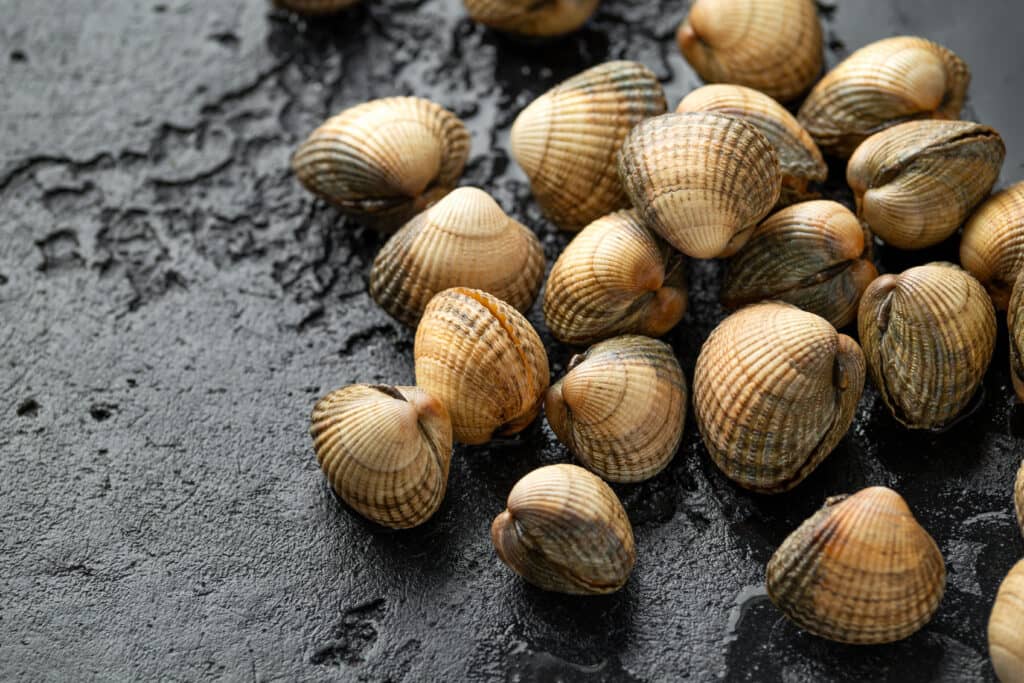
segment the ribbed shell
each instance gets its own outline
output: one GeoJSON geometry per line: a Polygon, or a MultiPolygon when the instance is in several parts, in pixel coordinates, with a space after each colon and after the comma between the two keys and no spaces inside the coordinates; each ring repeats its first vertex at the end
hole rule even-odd
{"type": "Polygon", "coordinates": [[[865,371],[863,354],[855,341],[838,333],[825,319],[781,302],[756,303],[731,315],[714,330],[703,345],[696,364],[693,387],[695,416],[707,449],[720,470],[742,487],[764,493],[779,493],[795,487],[823,461],[847,432],[863,389],[865,371]]]}
{"type": "Polygon", "coordinates": [[[616,162],[617,154],[630,130],[644,118],[664,113],[667,107],[663,90],[655,75],[643,65],[628,61],[612,61],[589,69],[561,83],[537,99],[518,115],[511,132],[511,152],[530,179],[534,196],[551,221],[563,229],[577,230],[607,213],[628,207],[628,202],[619,180],[616,162]]]}
{"type": "Polygon", "coordinates": [[[770,599],[784,614],[802,628],[821,637],[849,644],[881,644],[904,639],[923,627],[934,616],[945,590],[946,571],[943,557],[931,536],[921,527],[900,495],[886,487],[871,487],[850,496],[838,496],[827,500],[825,506],[793,532],[773,555],[767,567],[767,589],[770,599]]]}
{"type": "Polygon", "coordinates": [[[280,7],[294,11],[303,14],[311,15],[330,14],[344,9],[357,3],[360,0],[273,0],[274,4],[280,7]]]}
{"type": "Polygon", "coordinates": [[[779,201],[780,206],[811,198],[808,186],[810,182],[820,183],[825,181],[828,169],[819,149],[810,136],[793,116],[774,99],[756,90],[742,86],[722,84],[704,86],[693,91],[682,100],[676,109],[678,113],[701,111],[715,112],[743,119],[757,127],[771,142],[779,158],[782,177],[782,194],[779,201]]]}
{"type": "Polygon", "coordinates": [[[645,227],[635,211],[627,210],[608,215],[587,226],[572,240],[556,261],[548,278],[543,305],[546,322],[553,335],[565,344],[584,345],[621,334],[632,333],[658,337],[666,333],[682,319],[688,305],[683,258],[658,236],[645,227]]]}
{"type": "Polygon", "coordinates": [[[1024,461],[1022,461],[1021,466],[1018,472],[1015,485],[1014,500],[1019,525],[1024,535],[1024,461]]]}
{"type": "Polygon", "coordinates": [[[812,90],[799,111],[798,119],[824,152],[845,158],[867,137],[891,125],[915,118],[959,119],[970,80],[970,73],[966,63],[950,50],[923,38],[902,36],[881,40],[857,50],[824,77],[812,90]]]}
{"type": "Polygon", "coordinates": [[[688,62],[707,83],[724,82],[733,83],[753,88],[782,101],[792,100],[810,88],[823,69],[823,38],[814,0],[697,0],[677,32],[677,42],[688,62]]]}
{"type": "Polygon", "coordinates": [[[993,667],[1001,683],[1024,683],[1024,560],[1020,560],[1010,571],[999,588],[988,624],[988,641],[993,667]]]}
{"type": "Polygon", "coordinates": [[[482,444],[497,435],[515,434],[528,426],[537,416],[550,381],[548,359],[541,340],[529,322],[510,305],[480,290],[457,287],[440,292],[430,301],[417,328],[414,350],[417,386],[444,402],[451,417],[455,440],[465,444],[482,444]]]}
{"type": "Polygon", "coordinates": [[[545,590],[582,595],[604,594],[617,591],[625,584],[635,563],[636,555],[631,525],[619,500],[611,488],[596,476],[575,465],[559,464],[539,468],[526,475],[513,488],[508,498],[506,510],[495,518],[491,528],[492,541],[502,561],[529,582],[545,590]]]}
{"type": "Polygon", "coordinates": [[[925,120],[902,123],[875,134],[858,147],[848,163],[847,180],[856,198],[858,213],[868,224],[872,232],[891,245],[906,249],[918,249],[937,244],[952,235],[963,223],[973,208],[987,196],[998,177],[1005,155],[1005,146],[999,134],[992,128],[971,122],[925,120]]]}
{"type": "Polygon", "coordinates": [[[469,14],[475,21],[498,30],[525,36],[540,37],[549,37],[561,35],[575,31],[587,21],[597,8],[600,0],[547,0],[541,3],[534,0],[463,0],[469,14]]]}
{"type": "Polygon", "coordinates": [[[920,429],[939,428],[948,424],[965,408],[981,384],[993,352],[996,334],[996,319],[991,301],[978,281],[952,263],[934,263],[905,270],[901,275],[883,275],[868,286],[861,300],[858,316],[859,337],[864,349],[872,379],[895,419],[907,427],[920,429]]]}
{"type": "Polygon", "coordinates": [[[686,413],[687,389],[683,372],[671,348],[665,343],[645,337],[626,335],[600,343],[573,359],[567,374],[548,390],[544,411],[554,432],[584,466],[608,481],[619,482],[637,482],[651,478],[665,468],[675,455],[682,436],[686,413]]]}
{"type": "Polygon", "coordinates": [[[1015,391],[1020,400],[1024,402],[1024,270],[1018,277],[1009,300],[1007,312],[1007,323],[1009,335],[1010,374],[1015,391]]]}
{"type": "Polygon", "coordinates": [[[385,310],[402,323],[414,327],[430,299],[437,293],[454,286],[465,286],[485,291],[507,302],[521,312],[527,312],[536,297],[543,277],[545,261],[541,245],[533,232],[508,216],[488,194],[476,188],[465,187],[454,190],[432,207],[414,218],[389,239],[374,261],[370,276],[370,294],[385,310]]]}
{"type": "Polygon", "coordinates": [[[735,308],[759,301],[774,299],[784,301],[821,316],[838,328],[851,323],[856,317],[860,298],[864,290],[878,274],[870,258],[870,239],[854,214],[837,202],[820,200],[793,205],[774,214],[758,226],[745,246],[727,262],[728,267],[721,294],[724,306],[735,308]]]}
{"type": "Polygon", "coordinates": [[[960,249],[961,265],[986,286],[997,308],[1005,311],[1015,281],[1024,268],[1024,182],[1020,182],[990,197],[972,215],[964,228],[960,249]]]}
{"type": "Polygon", "coordinates": [[[418,388],[363,385],[351,385],[327,395],[316,404],[312,414],[311,432],[318,461],[325,475],[338,495],[361,515],[379,524],[394,528],[409,528],[423,523],[437,511],[445,495],[452,447],[452,429],[447,411],[439,401],[418,388]]]}
{"type": "Polygon", "coordinates": [[[359,218],[385,232],[392,231],[414,215],[442,197],[455,186],[463,170],[470,148],[469,134],[460,120],[450,112],[428,100],[414,97],[397,97],[371,101],[348,109],[327,120],[299,147],[292,161],[294,173],[308,190],[339,207],[342,211],[359,218]]]}
{"type": "Polygon", "coordinates": [[[648,226],[685,254],[697,258],[728,257],[741,247],[756,224],[767,215],[780,197],[781,179],[778,157],[771,143],[756,127],[740,119],[715,113],[696,112],[667,114],[647,120],[636,126],[627,138],[620,153],[619,170],[626,192],[648,226]]]}

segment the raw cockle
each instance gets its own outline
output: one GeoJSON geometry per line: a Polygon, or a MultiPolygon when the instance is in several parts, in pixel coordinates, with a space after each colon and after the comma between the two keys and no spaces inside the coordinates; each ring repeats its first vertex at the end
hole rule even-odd
{"type": "Polygon", "coordinates": [[[849,644],[880,644],[904,639],[923,627],[934,616],[945,590],[946,571],[943,558],[931,535],[918,523],[901,495],[885,487],[871,487],[849,496],[835,496],[785,540],[767,565],[767,588],[770,599],[784,614],[802,628],[821,637],[849,644]]]}
{"type": "Polygon", "coordinates": [[[522,313],[530,308],[541,286],[545,263],[542,247],[533,232],[508,216],[488,194],[476,188],[464,187],[454,190],[432,207],[414,218],[389,239],[374,261],[370,276],[370,293],[377,302],[396,319],[409,326],[415,326],[428,302],[436,293],[455,286],[465,286],[483,290],[507,302],[522,313]]]}
{"type": "Polygon", "coordinates": [[[836,202],[821,200],[797,204],[777,212],[758,226],[745,246],[730,259],[722,290],[722,303],[730,308],[737,308],[757,301],[782,300],[823,317],[837,328],[847,325],[856,318],[859,301],[864,289],[879,275],[870,258],[870,238],[852,212],[836,202]]]}
{"type": "Polygon", "coordinates": [[[537,99],[519,114],[512,128],[510,145],[512,154],[529,178],[534,196],[551,221],[563,229],[577,230],[607,213],[629,206],[617,174],[616,157],[629,131],[644,118],[665,113],[667,106],[663,90],[656,76],[642,64],[628,61],[612,61],[589,69],[561,83],[537,99]]]}
{"type": "Polygon", "coordinates": [[[473,20],[497,30],[532,37],[551,37],[565,34],[575,31],[587,21],[597,8],[600,0],[545,0],[541,2],[534,0],[464,0],[465,7],[473,20]]]}
{"type": "Polygon", "coordinates": [[[647,337],[626,335],[603,342],[574,357],[565,376],[548,390],[544,411],[554,432],[583,465],[610,482],[638,482],[652,477],[666,467],[675,454],[682,436],[687,404],[687,388],[682,370],[671,348],[667,344],[647,337]]]}
{"type": "Polygon", "coordinates": [[[308,190],[339,207],[343,212],[358,218],[384,232],[390,232],[455,188],[470,151],[470,137],[462,122],[452,113],[425,99],[413,97],[396,97],[371,101],[348,109],[326,121],[299,147],[292,161],[295,174],[308,190]]]}
{"type": "Polygon", "coordinates": [[[823,65],[823,38],[816,5],[812,0],[697,0],[677,32],[677,42],[686,59],[702,78],[709,83],[725,82],[738,84],[754,88],[782,101],[792,100],[810,88],[821,72],[823,65]]]}
{"type": "Polygon", "coordinates": [[[626,582],[635,563],[636,555],[631,524],[618,498],[609,486],[596,476],[575,465],[559,464],[539,468],[526,475],[513,488],[508,498],[507,509],[494,519],[491,529],[492,541],[502,561],[529,582],[546,590],[572,594],[604,594],[619,590],[626,582]]]}
{"type": "Polygon", "coordinates": [[[795,487],[823,461],[849,429],[863,389],[865,370],[863,353],[853,338],[838,333],[825,319],[785,303],[769,302],[749,306],[728,317],[713,331],[701,349],[696,365],[693,387],[695,416],[706,446],[716,464],[731,479],[745,488],[764,493],[779,493],[795,487]]]}
{"type": "Polygon", "coordinates": [[[441,402],[418,388],[366,385],[351,385],[327,395],[316,404],[312,414],[311,433],[318,462],[333,488],[344,501],[363,516],[379,524],[394,528],[412,528],[428,520],[439,507],[445,495],[452,447],[452,428],[447,411],[441,402]]]}
{"type": "Polygon", "coordinates": [[[778,157],[771,143],[755,126],[738,118],[709,112],[667,114],[647,120],[636,126],[627,138],[620,153],[619,172],[627,193],[647,225],[686,255],[697,258],[725,257],[734,253],[745,243],[756,224],[766,216],[780,198],[781,176],[778,157]]]}
{"type": "Polygon", "coordinates": [[[547,325],[556,338],[567,344],[584,345],[620,334],[642,334],[656,337],[666,333],[680,321],[686,311],[687,295],[683,258],[658,236],[646,228],[635,211],[627,210],[608,215],[588,225],[569,244],[556,261],[547,280],[543,308],[547,325]]]}
{"type": "Polygon", "coordinates": [[[693,91],[682,100],[677,108],[678,113],[701,111],[715,112],[740,118],[756,126],[771,142],[779,158],[782,177],[782,194],[779,204],[786,205],[812,197],[808,184],[824,182],[827,176],[827,166],[816,144],[795,118],[774,99],[758,91],[743,86],[722,84],[704,86],[693,91]]]}
{"type": "Polygon", "coordinates": [[[1007,308],[1011,291],[1018,276],[1024,269],[1024,182],[1020,182],[990,197],[972,215],[964,228],[960,249],[961,264],[987,288],[997,308],[1003,310],[1007,308]]]}
{"type": "Polygon", "coordinates": [[[1019,399],[1024,402],[1024,354],[1024,312],[1024,271],[1022,271],[1013,287],[1007,310],[1007,322],[1009,338],[1010,376],[1016,393],[1019,399]]]}
{"type": "Polygon", "coordinates": [[[928,118],[959,119],[970,79],[969,68],[955,53],[924,38],[900,36],[877,41],[856,51],[827,74],[812,90],[799,111],[798,119],[823,151],[843,158],[848,157],[863,140],[886,127],[912,119],[928,118]]]}
{"type": "Polygon", "coordinates": [[[549,368],[547,356],[541,340],[529,322],[512,306],[480,290],[458,287],[439,292],[427,305],[416,332],[414,351],[417,386],[444,402],[451,417],[455,440],[465,444],[483,444],[494,436],[515,434],[529,425],[537,416],[549,383],[549,368]]]}
{"type": "Polygon", "coordinates": [[[989,650],[995,672],[1002,683],[1024,683],[1024,560],[1020,560],[1010,571],[999,588],[988,624],[988,636],[989,650]]]}
{"type": "Polygon", "coordinates": [[[935,429],[947,426],[968,404],[980,386],[992,356],[996,335],[996,319],[991,301],[979,282],[955,265],[947,263],[934,263],[909,269],[898,275],[883,275],[869,285],[861,300],[858,316],[859,337],[864,349],[872,379],[894,418],[910,429],[935,429]]]}
{"type": "Polygon", "coordinates": [[[353,5],[360,0],[273,0],[274,4],[279,6],[302,14],[317,15],[334,13],[353,5]]]}
{"type": "Polygon", "coordinates": [[[855,195],[858,213],[867,223],[872,232],[891,245],[906,249],[917,249],[934,245],[952,235],[963,223],[973,208],[987,196],[998,177],[1005,155],[1005,146],[999,134],[989,126],[963,121],[922,120],[900,124],[873,135],[857,148],[847,166],[847,180],[855,195]]]}

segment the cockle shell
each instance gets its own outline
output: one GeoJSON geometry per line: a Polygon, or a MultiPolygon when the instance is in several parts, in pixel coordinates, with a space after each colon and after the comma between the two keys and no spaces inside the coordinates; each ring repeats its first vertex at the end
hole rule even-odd
{"type": "Polygon", "coordinates": [[[1007,323],[1009,334],[1010,373],[1015,392],[1020,400],[1024,402],[1024,271],[1022,271],[1013,287],[1007,310],[1007,323]]]}
{"type": "Polygon", "coordinates": [[[409,528],[423,523],[437,511],[445,495],[452,447],[452,427],[444,404],[418,388],[365,385],[351,385],[327,395],[316,404],[312,414],[311,432],[318,461],[325,475],[338,495],[361,515],[379,524],[394,528],[409,528]]]}
{"type": "Polygon", "coordinates": [[[682,436],[686,413],[687,389],[683,372],[671,348],[667,344],[647,337],[626,335],[597,344],[572,360],[566,375],[548,390],[544,411],[554,432],[583,465],[610,482],[636,482],[651,478],[665,468],[676,453],[682,436]]]}
{"type": "Polygon", "coordinates": [[[709,454],[724,474],[744,488],[764,493],[779,493],[795,487],[829,455],[851,425],[863,388],[865,371],[863,353],[853,338],[840,334],[824,319],[785,303],[768,302],[751,305],[726,318],[705,341],[697,361],[693,384],[695,416],[709,454]]]}
{"type": "Polygon", "coordinates": [[[427,305],[416,332],[414,351],[417,385],[444,403],[451,417],[455,440],[465,444],[486,443],[494,435],[511,435],[527,427],[537,416],[550,381],[548,359],[541,340],[531,325],[515,308],[491,295],[476,289],[457,287],[440,292],[427,305]]]}
{"type": "Polygon", "coordinates": [[[617,154],[630,130],[643,119],[664,113],[667,107],[663,90],[656,76],[640,63],[614,60],[589,69],[561,83],[537,99],[518,115],[511,132],[511,153],[529,178],[534,196],[550,220],[563,229],[577,230],[607,213],[629,207],[617,173],[617,154]]]}
{"type": "Polygon", "coordinates": [[[737,118],[709,112],[667,114],[647,120],[636,126],[627,138],[620,153],[619,172],[627,193],[646,224],[684,254],[697,258],[728,257],[742,246],[757,223],[768,214],[780,197],[781,177],[778,157],[771,143],[755,126],[737,118]]]}
{"type": "Polygon", "coordinates": [[[414,218],[389,239],[374,261],[370,276],[370,295],[392,316],[406,325],[415,326],[428,302],[436,293],[455,286],[465,286],[489,292],[523,313],[530,308],[541,286],[545,262],[542,247],[533,232],[508,216],[488,194],[476,188],[465,187],[454,190],[432,207],[414,218]]]}
{"type": "Polygon", "coordinates": [[[782,177],[782,193],[779,204],[787,205],[810,197],[809,182],[821,183],[825,181],[828,169],[819,149],[810,136],[793,116],[774,99],[756,90],[738,85],[721,84],[704,86],[691,92],[681,101],[676,110],[680,113],[700,111],[715,112],[743,119],[757,127],[771,142],[779,158],[782,177]]]}
{"type": "Polygon", "coordinates": [[[565,344],[584,345],[620,334],[634,333],[660,337],[676,325],[685,313],[687,302],[685,271],[682,257],[658,236],[646,228],[635,211],[627,210],[608,215],[588,225],[569,244],[556,261],[548,278],[543,305],[546,322],[553,335],[565,344]]]}
{"type": "Polygon", "coordinates": [[[893,246],[906,249],[918,249],[936,244],[952,235],[963,223],[974,207],[987,196],[998,177],[1005,155],[1005,146],[999,134],[989,126],[963,121],[922,120],[899,124],[873,135],[857,148],[848,164],[847,179],[856,199],[858,212],[874,234],[893,246]]]}
{"type": "Polygon", "coordinates": [[[575,465],[558,464],[539,468],[526,475],[513,488],[508,498],[507,509],[494,519],[491,529],[492,541],[502,561],[529,582],[545,590],[584,595],[616,592],[625,584],[635,563],[636,556],[632,527],[618,498],[609,486],[595,475],[575,465]]]}
{"type": "Polygon", "coordinates": [[[726,82],[751,87],[781,101],[792,100],[810,88],[823,69],[823,37],[814,0],[696,0],[676,34],[679,47],[689,63],[705,81],[711,83],[726,82]]]}
{"type": "Polygon", "coordinates": [[[547,0],[540,2],[533,0],[464,0],[465,7],[473,20],[498,30],[529,37],[551,37],[565,34],[575,31],[587,21],[597,8],[600,0],[547,0]]]}
{"type": "Polygon", "coordinates": [[[291,10],[302,14],[313,15],[329,14],[340,11],[357,3],[360,0],[273,0],[274,4],[285,9],[291,10]]]}
{"type": "Polygon", "coordinates": [[[781,300],[823,317],[837,328],[850,324],[856,317],[860,298],[864,290],[878,274],[870,258],[871,242],[857,218],[845,207],[833,201],[820,200],[796,204],[777,212],[758,226],[745,246],[730,259],[722,290],[722,301],[728,308],[736,308],[758,301],[781,300]]]}
{"type": "Polygon", "coordinates": [[[371,101],[351,108],[327,120],[299,148],[291,161],[295,174],[307,189],[352,215],[385,232],[393,231],[414,215],[447,194],[457,183],[469,154],[470,138],[463,124],[455,115],[429,100],[413,97],[395,97],[371,101]]]}
{"type": "Polygon", "coordinates": [[[943,558],[931,535],[918,523],[901,495],[885,487],[871,487],[849,496],[835,496],[785,540],[767,565],[767,588],[770,599],[789,619],[814,635],[849,644],[878,644],[905,639],[929,622],[937,610],[945,590],[946,570],[943,558]]]}
{"type": "Polygon", "coordinates": [[[847,158],[863,140],[886,127],[911,119],[928,118],[958,119],[970,80],[970,72],[964,61],[947,48],[922,38],[902,36],[877,41],[856,51],[827,74],[812,90],[799,111],[798,119],[824,152],[847,158]]]}
{"type": "Polygon", "coordinates": [[[988,641],[993,667],[1001,683],[1024,683],[1024,560],[1020,560],[1010,571],[999,587],[988,624],[988,641]]]}
{"type": "Polygon", "coordinates": [[[898,275],[883,275],[870,284],[862,296],[858,316],[859,337],[864,349],[872,379],[894,418],[907,427],[919,429],[937,429],[947,425],[965,408],[979,387],[992,356],[996,335],[996,322],[992,303],[980,283],[955,265],[947,263],[933,263],[909,269],[898,275]]]}
{"type": "Polygon", "coordinates": [[[1024,269],[1024,182],[1020,182],[994,195],[978,207],[964,227],[960,249],[960,264],[979,280],[988,290],[997,308],[1003,310],[1007,308],[1011,291],[1018,276],[1024,269]]]}

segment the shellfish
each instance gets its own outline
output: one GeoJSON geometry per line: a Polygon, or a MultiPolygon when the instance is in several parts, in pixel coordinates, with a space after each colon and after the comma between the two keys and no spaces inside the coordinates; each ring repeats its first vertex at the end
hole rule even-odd
{"type": "Polygon", "coordinates": [[[1014,497],[1015,507],[1020,528],[1024,535],[1024,461],[1022,461],[1021,466],[1018,472],[1016,479],[1014,497]]]}
{"type": "Polygon", "coordinates": [[[1024,559],[1013,567],[1000,585],[992,610],[988,625],[988,636],[989,650],[994,670],[1002,683],[1024,683],[1024,559]]]}
{"type": "Polygon", "coordinates": [[[1003,310],[1007,308],[1011,292],[1019,274],[1024,268],[1024,182],[1020,182],[994,195],[979,206],[964,227],[960,249],[960,264],[979,280],[988,290],[997,308],[1003,310]]]}
{"type": "Polygon", "coordinates": [[[1009,301],[1007,312],[1007,323],[1009,334],[1010,373],[1015,392],[1020,400],[1024,402],[1024,354],[1024,312],[1024,273],[1018,276],[1009,301]]]}
{"type": "Polygon", "coordinates": [[[471,18],[475,21],[497,30],[532,37],[553,37],[573,32],[582,26],[596,10],[600,0],[545,0],[541,2],[534,0],[464,0],[464,4],[471,18]]]}

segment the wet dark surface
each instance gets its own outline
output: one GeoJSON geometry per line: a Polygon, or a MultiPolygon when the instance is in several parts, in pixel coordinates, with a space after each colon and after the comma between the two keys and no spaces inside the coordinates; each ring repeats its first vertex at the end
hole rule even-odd
{"type": "MultiPolygon", "coordinates": [[[[516,439],[455,453],[448,499],[434,520],[416,531],[386,534],[374,530],[337,504],[316,467],[306,430],[309,411],[318,395],[352,381],[411,383],[413,334],[390,320],[366,295],[366,274],[380,239],[304,194],[287,170],[291,149],[327,114],[370,98],[406,92],[431,97],[462,115],[473,131],[473,154],[463,183],[481,186],[540,234],[550,260],[568,240],[544,221],[507,152],[508,127],[519,108],[564,77],[610,57],[641,60],[664,79],[671,106],[698,83],[671,41],[685,2],[608,0],[587,29],[550,46],[523,45],[470,24],[456,0],[375,0],[331,20],[305,24],[256,0],[0,0],[0,99],[4,104],[0,157],[0,495],[0,677],[304,680],[674,680],[991,681],[984,630],[997,585],[1024,548],[1011,514],[1010,489],[1024,443],[1024,413],[1012,400],[1004,329],[977,411],[945,434],[909,433],[897,427],[869,387],[850,435],[808,481],[792,493],[768,499],[739,491],[708,460],[691,419],[680,454],[664,474],[642,485],[617,487],[636,529],[638,568],[622,593],[594,600],[547,595],[526,585],[496,560],[487,529],[516,479],[541,464],[564,461],[568,454],[542,421],[516,439]],[[902,492],[949,562],[949,591],[934,622],[904,643],[872,648],[843,647],[799,632],[769,604],[763,590],[763,567],[774,549],[827,495],[886,484],[902,492]]],[[[1001,185],[1024,177],[1024,73],[1018,35],[1024,10],[1017,0],[875,2],[850,0],[824,9],[830,64],[865,42],[899,33],[920,33],[956,49],[975,71],[966,116],[996,126],[1006,138],[1008,154],[1001,185]]],[[[670,337],[689,377],[702,339],[724,314],[717,304],[719,266],[692,263],[690,313],[670,337]]],[[[878,250],[880,267],[891,272],[933,258],[956,258],[956,239],[923,255],[878,250]]],[[[560,376],[572,351],[550,341],[536,306],[531,316],[548,342],[554,374],[560,376]]]]}

